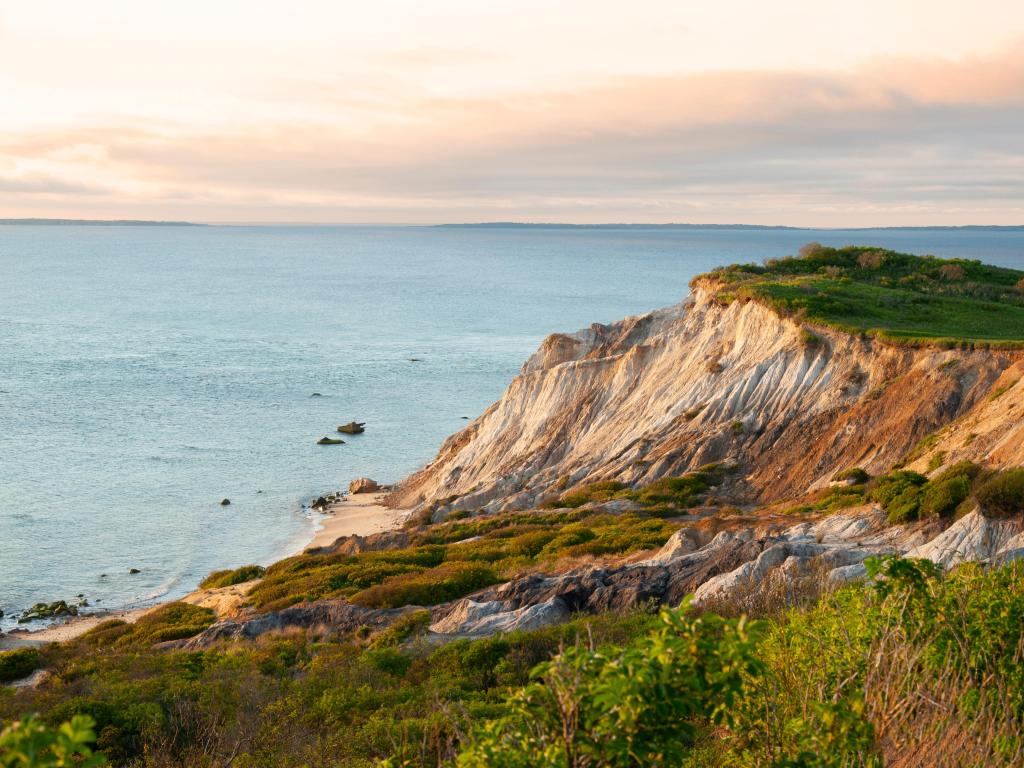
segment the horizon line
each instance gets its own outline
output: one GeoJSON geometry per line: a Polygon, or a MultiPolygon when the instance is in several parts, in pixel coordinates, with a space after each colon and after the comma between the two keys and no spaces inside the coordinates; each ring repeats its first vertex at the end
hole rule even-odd
{"type": "Polygon", "coordinates": [[[472,229],[479,228],[564,229],[738,229],[761,230],[824,231],[945,230],[1024,230],[1024,224],[891,225],[869,226],[809,226],[778,224],[707,223],[667,222],[660,223],[638,222],[603,222],[581,223],[550,221],[500,221],[423,223],[399,222],[336,222],[274,221],[198,221],[147,219],[100,219],[49,217],[0,217],[0,226],[38,225],[57,226],[130,226],[227,227],[279,227],[387,227],[472,229]]]}

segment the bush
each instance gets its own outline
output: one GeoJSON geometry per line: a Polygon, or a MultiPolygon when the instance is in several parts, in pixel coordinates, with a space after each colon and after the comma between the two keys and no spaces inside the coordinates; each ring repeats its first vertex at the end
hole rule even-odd
{"type": "Polygon", "coordinates": [[[563,496],[552,506],[559,507],[577,508],[587,503],[597,503],[606,501],[616,498],[617,494],[627,488],[626,484],[618,481],[608,481],[588,484],[581,487],[577,490],[563,496]]]}
{"type": "Polygon", "coordinates": [[[921,495],[919,513],[921,517],[935,516],[940,517],[951,515],[964,500],[969,496],[971,488],[971,481],[967,476],[961,475],[952,477],[939,481],[933,481],[928,484],[921,495]]]}
{"type": "Polygon", "coordinates": [[[6,683],[26,677],[42,665],[42,656],[37,649],[23,648],[9,651],[0,652],[0,683],[6,683]]]}
{"type": "Polygon", "coordinates": [[[975,497],[984,512],[997,516],[1007,516],[1024,512],[1024,468],[1017,468],[998,473],[981,484],[975,493],[975,497]]]}
{"type": "Polygon", "coordinates": [[[214,623],[215,615],[213,610],[181,602],[175,602],[161,606],[139,618],[131,627],[131,631],[118,639],[118,643],[123,644],[149,646],[162,642],[192,637],[198,634],[214,623]]]}
{"type": "Polygon", "coordinates": [[[712,614],[689,616],[685,604],[679,611],[662,610],[662,628],[622,649],[575,646],[534,670],[536,681],[508,699],[509,715],[481,726],[457,760],[459,768],[562,768],[566,766],[600,765],[606,768],[681,765],[690,754],[697,735],[696,720],[709,720],[718,726],[731,723],[733,703],[742,696],[745,679],[756,675],[761,668],[754,653],[762,626],[756,622],[723,619],[712,614]]]}
{"type": "Polygon", "coordinates": [[[836,474],[833,478],[833,481],[838,481],[850,480],[855,484],[864,484],[870,479],[870,475],[861,467],[852,467],[836,474]]]}
{"type": "Polygon", "coordinates": [[[928,482],[928,478],[918,473],[907,470],[899,470],[878,478],[869,496],[881,504],[886,511],[889,522],[895,524],[913,521],[919,517],[921,489],[928,482]]]}
{"type": "Polygon", "coordinates": [[[212,572],[200,583],[199,588],[206,589],[221,588],[246,582],[263,576],[266,569],[258,565],[246,565],[236,569],[222,570],[212,572]]]}
{"type": "Polygon", "coordinates": [[[800,339],[802,344],[811,348],[815,348],[821,345],[822,341],[821,337],[806,328],[802,328],[800,332],[800,339]]]}
{"type": "Polygon", "coordinates": [[[498,577],[490,567],[470,562],[450,562],[422,572],[399,575],[357,593],[351,598],[352,602],[366,607],[393,608],[408,605],[418,605],[429,606],[453,600],[498,582],[498,577]]]}
{"type": "Polygon", "coordinates": [[[91,768],[107,763],[103,756],[93,755],[89,745],[95,741],[94,722],[88,717],[78,716],[56,728],[47,727],[32,717],[13,722],[0,733],[0,766],[7,768],[91,768]]]}

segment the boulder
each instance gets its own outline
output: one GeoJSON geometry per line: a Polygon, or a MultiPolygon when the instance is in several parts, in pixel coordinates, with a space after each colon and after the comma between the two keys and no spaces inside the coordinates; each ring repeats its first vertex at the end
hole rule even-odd
{"type": "Polygon", "coordinates": [[[349,490],[350,494],[369,493],[380,490],[380,485],[374,480],[365,477],[361,477],[352,481],[349,485],[349,490]]]}
{"type": "Polygon", "coordinates": [[[348,434],[352,435],[361,434],[365,431],[365,423],[353,421],[337,427],[337,431],[340,433],[348,434]]]}
{"type": "Polygon", "coordinates": [[[67,604],[65,600],[61,600],[50,603],[38,603],[33,606],[24,612],[18,620],[18,623],[28,623],[29,621],[78,615],[78,610],[76,606],[67,604]]]}
{"type": "Polygon", "coordinates": [[[676,531],[662,547],[655,556],[644,562],[651,564],[666,564],[677,558],[695,551],[699,548],[697,541],[696,532],[689,528],[683,528],[676,531]]]}
{"type": "Polygon", "coordinates": [[[930,541],[907,552],[906,557],[928,559],[947,569],[969,560],[977,561],[990,559],[1009,544],[1013,547],[1018,543],[1013,541],[1021,531],[1021,522],[1014,520],[995,520],[984,517],[979,511],[974,510],[963,517],[943,532],[930,541]]]}
{"type": "Polygon", "coordinates": [[[329,503],[328,499],[322,496],[316,499],[311,505],[312,509],[320,511],[324,511],[328,507],[329,503]]]}
{"type": "Polygon", "coordinates": [[[480,636],[519,630],[530,630],[562,622],[569,618],[570,610],[560,598],[553,597],[543,602],[512,609],[497,601],[477,602],[467,598],[457,602],[448,614],[430,626],[431,631],[439,634],[480,636]]]}
{"type": "Polygon", "coordinates": [[[131,575],[137,574],[141,572],[139,569],[133,567],[129,569],[128,573],[131,575]]]}
{"type": "Polygon", "coordinates": [[[327,436],[325,436],[316,442],[319,445],[332,445],[343,444],[346,442],[344,440],[332,438],[327,436]]]}
{"type": "Polygon", "coordinates": [[[229,498],[223,498],[220,503],[221,506],[227,506],[231,504],[231,502],[229,498]]]}
{"type": "Polygon", "coordinates": [[[402,616],[422,609],[413,605],[390,609],[371,609],[352,604],[341,598],[334,598],[305,603],[260,615],[247,620],[224,619],[214,624],[195,637],[163,643],[156,647],[167,649],[183,648],[190,650],[201,650],[222,641],[253,639],[269,632],[279,632],[297,628],[328,633],[348,633],[365,626],[375,630],[385,628],[402,616]]]}

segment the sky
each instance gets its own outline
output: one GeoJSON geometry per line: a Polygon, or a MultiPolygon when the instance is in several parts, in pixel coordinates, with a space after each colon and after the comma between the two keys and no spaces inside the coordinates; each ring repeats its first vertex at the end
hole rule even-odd
{"type": "Polygon", "coordinates": [[[179,219],[206,222],[424,223],[494,221],[754,223],[823,226],[1024,224],[1024,3],[1019,0],[621,0],[246,1],[0,0],[0,217],[179,219]]]}

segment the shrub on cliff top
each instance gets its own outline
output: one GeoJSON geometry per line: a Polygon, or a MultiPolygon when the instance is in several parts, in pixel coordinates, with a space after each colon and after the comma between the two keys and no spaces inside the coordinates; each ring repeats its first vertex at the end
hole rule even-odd
{"type": "Polygon", "coordinates": [[[1006,516],[1024,513],[1024,468],[1017,468],[998,473],[982,483],[975,493],[976,498],[984,512],[991,516],[1006,516]]]}
{"type": "Polygon", "coordinates": [[[265,568],[258,565],[247,565],[235,569],[221,570],[212,572],[198,585],[204,589],[221,588],[246,582],[264,576],[265,568]]]}

